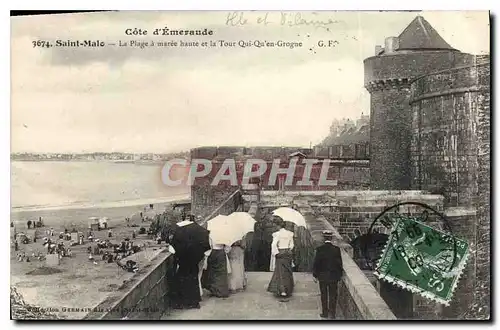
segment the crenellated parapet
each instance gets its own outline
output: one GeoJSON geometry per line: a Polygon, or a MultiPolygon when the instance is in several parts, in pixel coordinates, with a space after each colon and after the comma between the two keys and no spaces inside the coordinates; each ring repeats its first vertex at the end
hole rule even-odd
{"type": "Polygon", "coordinates": [[[403,91],[407,90],[408,92],[410,89],[410,85],[411,77],[407,78],[400,78],[381,80],[377,80],[368,82],[364,87],[371,93],[375,91],[379,91],[393,89],[397,89],[403,91]]]}

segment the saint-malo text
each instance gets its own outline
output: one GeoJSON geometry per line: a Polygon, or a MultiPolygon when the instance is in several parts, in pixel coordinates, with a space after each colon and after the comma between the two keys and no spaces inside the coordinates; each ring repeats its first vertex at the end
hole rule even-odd
{"type": "Polygon", "coordinates": [[[106,46],[106,42],[99,40],[62,40],[58,39],[54,41],[40,40],[32,41],[33,47],[41,47],[45,48],[58,47],[77,47],[86,48],[84,47],[93,48],[102,47],[106,46]]]}

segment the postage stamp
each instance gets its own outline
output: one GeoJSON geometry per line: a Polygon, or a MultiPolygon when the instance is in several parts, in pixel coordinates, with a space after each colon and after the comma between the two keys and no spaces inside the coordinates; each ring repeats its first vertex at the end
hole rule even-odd
{"type": "Polygon", "coordinates": [[[374,273],[378,278],[394,284],[422,296],[446,305],[451,301],[454,292],[466,263],[469,253],[469,244],[465,241],[431,227],[416,220],[416,218],[397,214],[397,219],[394,223],[386,245],[374,273]]]}

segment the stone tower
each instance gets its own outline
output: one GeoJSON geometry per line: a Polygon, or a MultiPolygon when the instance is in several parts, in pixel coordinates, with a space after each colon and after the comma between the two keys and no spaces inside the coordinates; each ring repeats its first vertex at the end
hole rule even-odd
{"type": "Polygon", "coordinates": [[[392,190],[411,189],[411,165],[410,156],[411,134],[411,124],[412,120],[410,102],[411,93],[410,84],[417,77],[434,72],[472,64],[474,60],[474,56],[460,52],[449,45],[423,17],[417,16],[403,31],[398,37],[389,37],[385,39],[385,47],[376,46],[375,55],[364,60],[365,86],[371,95],[370,118],[370,166],[371,178],[370,185],[372,190],[392,190]]]}

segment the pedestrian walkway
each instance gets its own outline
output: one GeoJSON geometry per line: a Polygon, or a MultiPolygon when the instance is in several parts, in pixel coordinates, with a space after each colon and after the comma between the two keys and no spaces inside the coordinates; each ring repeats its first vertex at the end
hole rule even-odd
{"type": "Polygon", "coordinates": [[[161,319],[168,320],[322,320],[319,316],[321,308],[319,289],[318,284],[314,283],[311,274],[307,273],[294,273],[295,288],[293,296],[286,301],[281,301],[272,294],[266,291],[267,287],[272,275],[272,272],[247,272],[248,284],[246,291],[234,294],[227,298],[203,297],[200,309],[182,310],[171,310],[169,315],[164,315],[161,319]]]}

